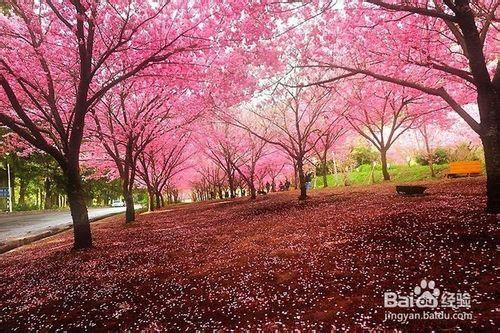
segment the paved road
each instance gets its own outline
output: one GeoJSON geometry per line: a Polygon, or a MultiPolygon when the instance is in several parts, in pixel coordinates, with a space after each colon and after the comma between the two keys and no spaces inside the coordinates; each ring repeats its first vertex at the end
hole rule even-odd
{"type": "MultiPolygon", "coordinates": [[[[72,223],[71,216],[69,211],[63,212],[33,212],[6,214],[0,214],[0,242],[13,239],[37,235],[47,231],[53,228],[58,228],[71,225],[72,223]]],[[[92,219],[97,218],[115,213],[125,212],[125,207],[118,207],[114,208],[89,208],[89,218],[92,219]]]]}

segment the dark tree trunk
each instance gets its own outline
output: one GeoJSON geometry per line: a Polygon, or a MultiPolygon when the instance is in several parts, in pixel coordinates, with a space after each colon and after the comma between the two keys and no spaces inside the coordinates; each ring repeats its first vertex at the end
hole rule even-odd
{"type": "Polygon", "coordinates": [[[229,183],[230,197],[233,198],[235,197],[235,190],[234,179],[231,175],[231,177],[229,177],[228,181],[229,183]]]}
{"type": "Polygon", "coordinates": [[[500,214],[500,124],[500,68],[497,67],[497,73],[495,74],[496,82],[496,89],[478,89],[478,104],[480,112],[482,125],[482,133],[481,138],[484,150],[487,181],[487,213],[500,214]]]}
{"type": "Polygon", "coordinates": [[[483,137],[482,140],[484,148],[485,159],[487,179],[487,213],[500,214],[500,143],[500,131],[497,130],[495,134],[489,137],[483,137]]]}
{"type": "Polygon", "coordinates": [[[134,221],[135,221],[135,213],[133,196],[131,192],[132,191],[126,191],[125,190],[124,195],[126,207],[125,219],[125,223],[130,223],[134,221]]]}
{"type": "Polygon", "coordinates": [[[497,67],[497,71],[493,87],[478,89],[478,104],[481,118],[482,128],[482,133],[481,138],[484,150],[487,181],[487,213],[500,214],[500,123],[500,67],[497,67]]]}
{"type": "Polygon", "coordinates": [[[164,198],[161,192],[160,191],[156,191],[155,193],[156,199],[156,208],[158,209],[165,206],[165,203],[164,198]]]}
{"type": "Polygon", "coordinates": [[[300,158],[297,162],[297,169],[300,191],[299,201],[300,200],[306,200],[307,196],[307,191],[306,187],[305,176],[303,168],[303,162],[300,158]]]}
{"type": "Polygon", "coordinates": [[[497,63],[496,71],[492,80],[490,79],[483,50],[483,46],[473,12],[470,7],[469,1],[461,0],[457,2],[455,14],[458,24],[463,34],[470,69],[475,81],[477,90],[477,102],[481,121],[480,132],[484,149],[487,179],[487,212],[500,214],[500,113],[500,65],[497,63]]]}
{"type": "Polygon", "coordinates": [[[484,82],[478,86],[478,104],[481,121],[481,138],[484,150],[487,181],[487,213],[500,214],[500,121],[500,64],[497,64],[496,72],[494,77],[493,84],[488,84],[484,82]]]}
{"type": "Polygon", "coordinates": [[[156,191],[155,194],[156,203],[156,207],[157,209],[161,208],[161,206],[160,195],[158,191],[156,191]]]}
{"type": "Polygon", "coordinates": [[[83,192],[79,168],[78,164],[76,162],[73,166],[69,166],[63,170],[66,180],[66,189],[73,222],[74,236],[74,249],[80,249],[92,247],[92,240],[87,208],[85,202],[85,197],[83,192]]]}
{"type": "Polygon", "coordinates": [[[381,161],[383,177],[385,181],[389,181],[390,179],[390,177],[387,166],[387,150],[383,149],[381,150],[380,151],[381,157],[381,161]]]}
{"type": "Polygon", "coordinates": [[[250,191],[251,197],[251,199],[256,199],[256,189],[254,185],[249,183],[249,185],[248,183],[250,191]]]}

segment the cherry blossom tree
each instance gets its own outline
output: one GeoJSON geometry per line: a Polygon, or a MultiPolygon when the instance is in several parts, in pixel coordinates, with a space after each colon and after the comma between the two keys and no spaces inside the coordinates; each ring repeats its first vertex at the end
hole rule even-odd
{"type": "Polygon", "coordinates": [[[198,160],[197,167],[195,168],[196,174],[192,176],[191,184],[193,199],[194,201],[209,200],[218,198],[220,199],[224,198],[224,188],[226,185],[225,174],[223,170],[211,160],[203,158],[198,160]]]}
{"type": "Polygon", "coordinates": [[[259,161],[264,157],[267,152],[265,150],[267,142],[254,136],[249,132],[247,133],[241,133],[241,138],[243,142],[240,146],[239,158],[235,161],[232,160],[234,169],[239,173],[240,177],[246,184],[250,193],[251,199],[256,199],[256,195],[257,193],[255,185],[256,178],[258,178],[257,169],[259,161]]]}
{"type": "Polygon", "coordinates": [[[262,159],[260,163],[259,172],[261,175],[261,177],[266,179],[270,182],[271,188],[271,192],[276,192],[276,183],[280,176],[282,177],[287,174],[290,173],[288,161],[286,154],[282,150],[278,149],[274,149],[269,151],[262,159]]]}
{"type": "Polygon", "coordinates": [[[221,169],[224,171],[228,185],[231,198],[236,197],[237,181],[237,170],[236,166],[239,165],[241,160],[245,154],[240,147],[240,139],[230,124],[218,122],[210,122],[206,128],[209,136],[204,137],[202,145],[204,148],[206,156],[221,169]]]}
{"type": "Polygon", "coordinates": [[[161,207],[164,205],[163,193],[174,177],[191,166],[188,162],[193,154],[191,147],[191,133],[183,129],[165,134],[147,146],[138,156],[138,163],[137,174],[146,187],[148,194],[148,210],[152,211],[161,207]]]}
{"type": "Polygon", "coordinates": [[[315,154],[319,162],[321,169],[323,172],[323,187],[328,187],[328,162],[330,157],[333,152],[335,146],[339,146],[343,143],[341,141],[345,135],[349,131],[349,127],[345,120],[347,118],[343,117],[334,116],[331,122],[329,121],[325,121],[326,129],[322,133],[321,137],[317,143],[313,148],[315,154]]]}
{"type": "MultiPolygon", "coordinates": [[[[106,155],[113,161],[122,183],[122,192],[126,205],[125,223],[135,221],[135,211],[132,192],[135,184],[138,162],[139,157],[150,144],[164,133],[170,130],[175,126],[172,122],[173,115],[172,106],[167,103],[169,96],[163,89],[156,89],[149,87],[140,87],[137,82],[131,81],[130,83],[122,84],[107,93],[91,111],[93,122],[89,129],[94,139],[92,145],[97,155],[106,155]]],[[[99,163],[96,167],[103,165],[99,163]]]]}

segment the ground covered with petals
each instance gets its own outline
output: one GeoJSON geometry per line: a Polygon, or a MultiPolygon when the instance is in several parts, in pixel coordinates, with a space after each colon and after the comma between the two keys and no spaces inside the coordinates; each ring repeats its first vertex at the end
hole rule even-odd
{"type": "Polygon", "coordinates": [[[90,250],[75,252],[71,250],[72,234],[67,232],[0,256],[0,331],[100,331],[248,329],[278,330],[293,329],[326,331],[361,330],[365,328],[398,328],[404,331],[459,330],[466,331],[498,331],[498,276],[499,217],[485,214],[485,182],[483,178],[430,182],[427,196],[403,197],[396,194],[391,184],[314,191],[307,203],[299,203],[294,192],[273,194],[259,197],[255,202],[243,199],[173,206],[164,211],[140,215],[136,223],[126,227],[117,216],[93,225],[95,247],[90,250]],[[416,320],[403,324],[384,319],[383,292],[394,291],[409,294],[422,278],[433,279],[440,288],[455,292],[466,291],[472,296],[471,309],[473,320],[416,320]]]}

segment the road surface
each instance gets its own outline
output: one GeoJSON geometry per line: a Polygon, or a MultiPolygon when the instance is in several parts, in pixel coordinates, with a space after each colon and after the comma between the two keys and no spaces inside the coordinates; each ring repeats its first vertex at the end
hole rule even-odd
{"type": "MultiPolygon", "coordinates": [[[[50,212],[25,212],[27,213],[0,214],[0,242],[5,242],[9,240],[38,235],[43,233],[52,229],[66,227],[72,224],[71,216],[69,211],[65,211],[61,212],[57,211],[52,211],[50,212]]],[[[117,213],[125,212],[125,207],[110,207],[108,208],[89,208],[88,210],[90,219],[93,219],[117,213]]]]}

